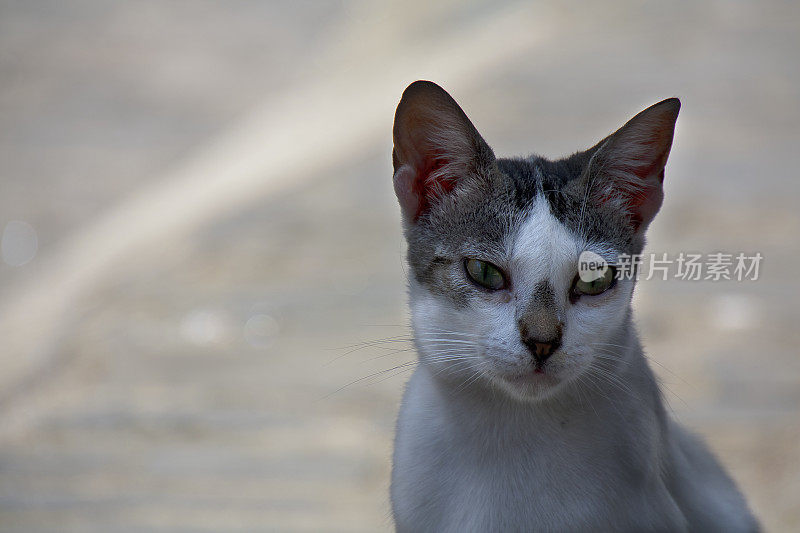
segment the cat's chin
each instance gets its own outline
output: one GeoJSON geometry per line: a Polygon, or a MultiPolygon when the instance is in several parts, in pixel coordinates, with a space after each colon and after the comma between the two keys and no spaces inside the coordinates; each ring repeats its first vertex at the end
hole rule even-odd
{"type": "Polygon", "coordinates": [[[563,386],[563,380],[551,372],[544,371],[544,372],[531,369],[517,374],[495,374],[492,380],[496,386],[515,399],[523,401],[536,401],[546,399],[551,397],[563,386]]]}

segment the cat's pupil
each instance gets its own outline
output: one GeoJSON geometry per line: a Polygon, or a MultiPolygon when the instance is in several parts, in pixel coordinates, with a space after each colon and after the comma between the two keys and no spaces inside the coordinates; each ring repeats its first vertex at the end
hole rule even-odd
{"type": "Polygon", "coordinates": [[[586,282],[577,277],[572,290],[575,295],[598,295],[608,290],[614,285],[614,281],[616,277],[616,271],[615,267],[609,265],[604,271],[602,276],[591,281],[586,282]]]}
{"type": "Polygon", "coordinates": [[[485,288],[492,290],[497,290],[502,289],[505,285],[505,279],[499,268],[488,262],[471,258],[465,259],[465,269],[469,277],[477,284],[485,288]]]}

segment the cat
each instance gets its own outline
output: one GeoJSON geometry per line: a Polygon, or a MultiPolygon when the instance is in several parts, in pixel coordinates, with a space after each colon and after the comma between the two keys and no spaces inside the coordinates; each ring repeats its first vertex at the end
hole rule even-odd
{"type": "Polygon", "coordinates": [[[620,255],[642,253],[645,231],[662,204],[664,171],[681,102],[673,97],[647,108],[594,147],[554,162],[541,157],[497,158],[451,95],[433,82],[418,81],[407,87],[397,108],[393,131],[393,185],[400,205],[408,252],[411,321],[419,362],[407,384],[397,422],[390,493],[395,526],[398,532],[628,531],[756,531],[760,528],[741,493],[706,446],[668,417],[657,382],[648,365],[632,321],[630,303],[635,281],[614,271],[620,255]],[[609,263],[595,280],[578,276],[578,257],[589,250],[609,263]]]}

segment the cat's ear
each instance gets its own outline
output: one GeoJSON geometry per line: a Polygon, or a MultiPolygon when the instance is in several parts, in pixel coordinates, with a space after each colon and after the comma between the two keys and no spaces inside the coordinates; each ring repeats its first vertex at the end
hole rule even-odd
{"type": "Polygon", "coordinates": [[[446,91],[434,83],[427,81],[416,81],[405,90],[396,111],[393,132],[394,148],[393,153],[394,187],[404,218],[409,222],[414,222],[428,209],[432,202],[453,190],[458,180],[468,175],[482,172],[494,163],[494,155],[461,108],[446,91]]]}
{"type": "Polygon", "coordinates": [[[596,203],[612,206],[628,214],[635,232],[643,232],[659,210],[663,199],[663,184],[665,167],[672,144],[675,124],[680,108],[680,101],[676,98],[671,98],[653,105],[638,114],[617,131],[602,141],[595,147],[584,176],[586,191],[596,203]]]}

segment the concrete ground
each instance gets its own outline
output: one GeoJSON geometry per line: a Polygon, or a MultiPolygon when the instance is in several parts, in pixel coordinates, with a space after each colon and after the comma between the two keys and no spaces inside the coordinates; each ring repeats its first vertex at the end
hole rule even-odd
{"type": "Polygon", "coordinates": [[[598,9],[559,3],[402,3],[382,5],[332,2],[111,3],[4,2],[0,3],[0,224],[4,229],[0,281],[0,522],[1,531],[371,531],[391,529],[387,493],[393,423],[409,360],[402,239],[390,179],[392,109],[406,84],[420,77],[440,81],[456,97],[497,153],[561,155],[590,145],[649,104],[676,94],[684,103],[666,179],[666,203],[650,232],[650,251],[761,253],[764,257],[758,282],[643,281],[637,289],[636,312],[644,342],[675,416],[704,436],[738,481],[768,532],[800,529],[800,307],[796,306],[800,184],[794,162],[800,135],[800,9],[795,3],[618,3],[598,9]]]}

